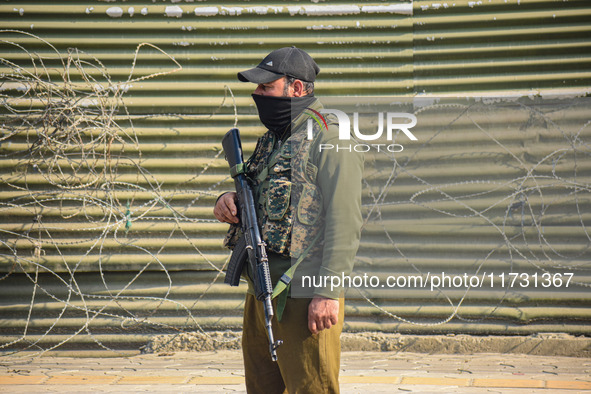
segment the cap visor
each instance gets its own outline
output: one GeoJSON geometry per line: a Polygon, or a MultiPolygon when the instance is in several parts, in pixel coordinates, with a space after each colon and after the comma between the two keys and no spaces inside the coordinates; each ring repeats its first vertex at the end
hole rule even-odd
{"type": "Polygon", "coordinates": [[[243,82],[250,82],[258,84],[271,82],[280,78],[284,75],[279,74],[256,67],[242,72],[237,73],[238,79],[243,82]]]}

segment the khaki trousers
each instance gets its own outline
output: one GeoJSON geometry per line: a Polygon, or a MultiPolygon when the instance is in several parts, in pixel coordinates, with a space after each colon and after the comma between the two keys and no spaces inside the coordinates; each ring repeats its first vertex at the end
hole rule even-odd
{"type": "MultiPolygon", "coordinates": [[[[275,315],[272,322],[275,339],[283,340],[283,344],[277,350],[278,362],[272,362],[269,351],[269,343],[264,321],[264,305],[251,294],[246,294],[242,343],[247,391],[251,394],[269,394],[286,392],[290,394],[309,393],[340,393],[338,380],[340,368],[340,335],[342,330],[344,317],[344,299],[340,299],[338,324],[313,336],[308,329],[308,306],[311,299],[295,298],[288,298],[281,322],[277,322],[275,315]]],[[[272,304],[276,311],[276,298],[272,304]]]]}

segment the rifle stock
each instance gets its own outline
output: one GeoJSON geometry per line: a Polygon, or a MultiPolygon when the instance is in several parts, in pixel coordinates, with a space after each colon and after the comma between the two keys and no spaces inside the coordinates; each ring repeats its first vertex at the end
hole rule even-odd
{"type": "Polygon", "coordinates": [[[274,313],[271,301],[272,297],[272,286],[267,255],[264,242],[261,237],[256,214],[255,202],[252,189],[245,174],[245,168],[239,131],[236,127],[227,132],[222,141],[222,145],[230,168],[230,172],[234,180],[238,202],[238,206],[242,236],[234,248],[226,273],[225,282],[233,286],[237,286],[245,263],[248,262],[253,278],[256,298],[263,302],[265,313],[265,322],[269,340],[269,350],[273,361],[277,360],[276,348],[283,342],[281,340],[275,341],[273,337],[272,326],[272,320],[274,313]]]}

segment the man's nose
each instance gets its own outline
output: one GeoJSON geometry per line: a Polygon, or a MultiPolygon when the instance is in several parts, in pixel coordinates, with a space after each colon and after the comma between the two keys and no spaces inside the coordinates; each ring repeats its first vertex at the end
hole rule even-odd
{"type": "Polygon", "coordinates": [[[253,93],[258,95],[262,95],[264,92],[264,91],[261,86],[262,85],[258,85],[256,89],[255,89],[253,93]]]}

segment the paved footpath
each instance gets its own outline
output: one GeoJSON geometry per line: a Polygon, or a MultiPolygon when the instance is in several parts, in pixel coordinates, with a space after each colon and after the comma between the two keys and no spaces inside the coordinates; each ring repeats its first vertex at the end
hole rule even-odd
{"type": "MultiPolygon", "coordinates": [[[[342,358],[341,389],[342,393],[432,392],[467,393],[591,393],[591,358],[581,358],[488,354],[466,355],[430,355],[411,353],[381,352],[344,352],[342,358]]],[[[217,351],[219,352],[153,354],[128,357],[69,357],[47,356],[32,358],[19,354],[8,356],[0,356],[0,392],[15,393],[119,393],[126,392],[169,393],[228,393],[245,391],[241,355],[239,351],[217,351]]]]}

